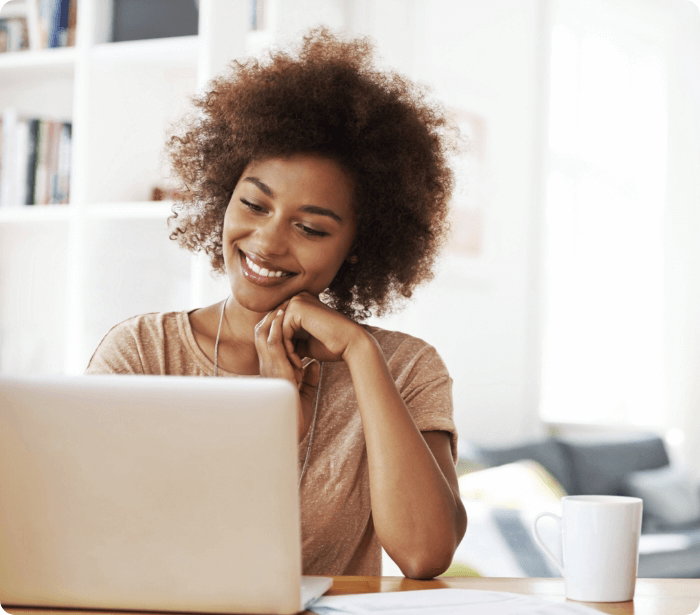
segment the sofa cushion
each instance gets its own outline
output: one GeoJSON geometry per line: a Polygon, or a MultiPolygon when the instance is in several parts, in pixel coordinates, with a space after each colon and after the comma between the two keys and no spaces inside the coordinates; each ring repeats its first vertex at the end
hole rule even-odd
{"type": "Polygon", "coordinates": [[[668,465],[669,459],[662,439],[654,434],[634,434],[624,435],[616,434],[612,436],[595,435],[595,438],[583,439],[556,438],[571,463],[576,489],[575,494],[612,495],[624,494],[624,482],[627,475],[633,472],[658,468],[668,465]]]}
{"type": "Polygon", "coordinates": [[[545,511],[558,512],[560,508],[561,498],[568,495],[555,478],[539,463],[529,460],[525,460],[476,471],[459,476],[459,484],[460,494],[463,500],[480,501],[491,506],[506,509],[529,509],[541,512],[545,511]]]}
{"type": "Polygon", "coordinates": [[[541,464],[548,472],[552,474],[568,494],[576,493],[576,485],[572,469],[566,456],[556,441],[550,437],[543,440],[531,442],[517,446],[502,448],[494,448],[478,447],[479,457],[483,462],[490,466],[498,466],[528,459],[541,464]]]}
{"type": "Polygon", "coordinates": [[[661,468],[632,472],[625,477],[624,488],[626,494],[643,499],[644,520],[647,525],[652,524],[662,530],[668,530],[689,525],[700,524],[700,487],[692,472],[689,468],[679,467],[669,465],[661,468]]]}

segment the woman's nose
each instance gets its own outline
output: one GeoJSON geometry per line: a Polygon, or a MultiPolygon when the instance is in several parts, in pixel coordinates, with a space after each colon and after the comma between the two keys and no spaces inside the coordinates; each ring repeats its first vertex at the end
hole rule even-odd
{"type": "Polygon", "coordinates": [[[271,218],[261,223],[255,234],[255,241],[261,255],[282,255],[286,253],[288,246],[286,232],[281,221],[274,218],[271,218]]]}

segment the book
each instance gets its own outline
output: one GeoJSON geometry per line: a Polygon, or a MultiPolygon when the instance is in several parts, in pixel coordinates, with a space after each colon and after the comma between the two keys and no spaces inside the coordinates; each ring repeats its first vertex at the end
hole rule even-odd
{"type": "Polygon", "coordinates": [[[53,0],[53,11],[48,44],[49,48],[64,47],[67,45],[68,34],[69,8],[70,0],[53,0]]]}
{"type": "Polygon", "coordinates": [[[29,49],[29,29],[26,0],[12,0],[4,4],[0,1],[0,52],[11,52],[29,49]]]}
{"type": "Polygon", "coordinates": [[[70,123],[63,123],[60,128],[59,141],[58,174],[56,197],[55,203],[60,204],[69,204],[69,198],[70,175],[71,161],[71,149],[72,127],[70,123]]]}
{"type": "Polygon", "coordinates": [[[77,19],[77,6],[78,0],[12,0],[16,2],[22,2],[23,9],[27,22],[29,47],[33,50],[38,50],[70,46],[75,46],[77,19]]]}
{"type": "Polygon", "coordinates": [[[23,163],[27,158],[29,150],[29,124],[27,119],[19,118],[16,125],[15,138],[15,147],[14,151],[17,162],[14,166],[14,175],[12,180],[15,191],[14,206],[20,206],[26,203],[27,198],[26,191],[26,180],[27,166],[23,163]]]}
{"type": "Polygon", "coordinates": [[[0,206],[7,207],[31,205],[69,204],[72,125],[68,122],[46,118],[24,117],[18,114],[15,108],[5,108],[0,115],[0,206]]]}
{"type": "Polygon", "coordinates": [[[16,18],[0,18],[0,52],[12,52],[29,49],[29,43],[28,26],[26,17],[20,17],[16,18]]]}
{"type": "Polygon", "coordinates": [[[31,118],[28,122],[28,138],[27,142],[28,150],[27,155],[25,160],[20,162],[25,164],[26,169],[25,180],[25,200],[23,204],[30,205],[34,204],[35,181],[36,175],[37,157],[39,126],[39,120],[31,118]]]}

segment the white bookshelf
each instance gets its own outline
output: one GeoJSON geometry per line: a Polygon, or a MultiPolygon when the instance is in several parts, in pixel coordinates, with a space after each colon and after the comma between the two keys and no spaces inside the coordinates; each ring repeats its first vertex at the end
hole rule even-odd
{"type": "Polygon", "coordinates": [[[162,154],[167,129],[188,107],[190,97],[230,60],[245,53],[247,23],[222,24],[234,5],[238,15],[247,18],[248,1],[201,0],[199,35],[112,43],[111,39],[111,0],[79,0],[75,47],[0,53],[0,109],[11,107],[24,116],[72,122],[70,205],[0,206],[0,373],[82,373],[95,346],[111,326],[132,315],[150,311],[183,309],[200,305],[211,282],[200,261],[169,240],[167,222],[173,202],[149,202],[153,187],[167,185],[162,154]]]}
{"type": "Polygon", "coordinates": [[[189,99],[236,58],[263,52],[265,48],[318,23],[342,28],[348,12],[344,0],[267,0],[265,30],[250,33],[250,0],[199,0],[199,35],[111,43],[112,0],[78,0],[75,47],[0,53],[0,110],[10,106],[23,116],[68,121],[72,124],[70,204],[12,207],[0,206],[0,373],[83,373],[93,349],[111,326],[133,315],[153,311],[190,309],[219,300],[227,293],[226,282],[212,278],[207,259],[182,250],[168,236],[167,218],[171,215],[171,202],[150,202],[152,187],[163,184],[168,171],[163,152],[168,126],[191,108],[189,99]]]}

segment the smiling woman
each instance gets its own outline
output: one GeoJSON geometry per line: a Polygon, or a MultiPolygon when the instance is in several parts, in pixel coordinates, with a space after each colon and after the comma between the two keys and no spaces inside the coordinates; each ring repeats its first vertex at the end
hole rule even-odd
{"type": "Polygon", "coordinates": [[[299,393],[298,418],[299,463],[304,467],[300,489],[304,575],[381,575],[381,546],[408,577],[429,578],[445,572],[467,527],[456,476],[457,436],[453,418],[450,376],[435,349],[416,337],[361,324],[365,317],[386,311],[432,275],[432,265],[445,238],[447,205],[453,178],[446,161],[445,121],[440,107],[427,103],[421,90],[396,74],[374,70],[367,40],[341,41],[322,29],[309,34],[295,55],[278,51],[266,62],[232,62],[231,73],[214,80],[208,93],[193,102],[203,111],[167,142],[173,166],[183,185],[181,200],[175,205],[177,228],[170,237],[189,250],[207,252],[214,270],[226,276],[232,293],[217,304],[190,311],[147,314],[133,317],[109,330],[94,354],[86,373],[131,373],[233,377],[242,375],[283,378],[295,384],[299,393]]]}
{"type": "Polygon", "coordinates": [[[355,235],[355,224],[352,206],[353,185],[350,179],[334,161],[319,156],[295,155],[285,159],[268,159],[251,163],[244,171],[234,190],[224,218],[222,248],[226,271],[237,304],[262,316],[299,292],[305,291],[317,296],[329,287],[343,262],[351,256],[349,252],[355,235]]]}

